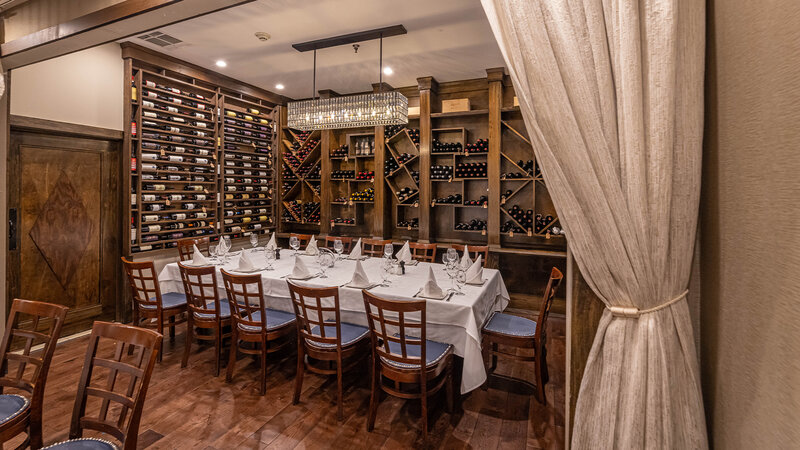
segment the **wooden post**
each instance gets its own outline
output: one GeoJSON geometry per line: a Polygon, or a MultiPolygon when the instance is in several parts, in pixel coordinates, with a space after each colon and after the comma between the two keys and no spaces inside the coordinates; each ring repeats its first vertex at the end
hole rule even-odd
{"type": "MultiPolygon", "coordinates": [[[[329,187],[331,182],[332,163],[330,157],[331,145],[333,134],[333,130],[322,130],[320,142],[321,158],[320,213],[320,236],[327,236],[331,230],[330,219],[331,221],[331,210],[332,192],[329,187]]],[[[320,98],[327,98],[338,97],[341,95],[330,89],[318,91],[320,98]]]]}
{"type": "MultiPolygon", "coordinates": [[[[392,214],[391,207],[391,193],[387,188],[383,171],[388,152],[385,140],[385,126],[377,126],[374,131],[375,135],[375,148],[374,165],[375,169],[374,194],[374,213],[372,223],[371,233],[374,238],[385,239],[391,237],[391,218],[392,214]]],[[[386,83],[372,83],[373,92],[390,91],[395,89],[386,83]]]]}
{"type": "Polygon", "coordinates": [[[488,231],[487,242],[489,246],[496,248],[500,246],[500,222],[501,218],[500,203],[500,182],[502,139],[501,116],[503,89],[502,83],[504,75],[504,68],[497,68],[487,69],[487,79],[489,86],[488,92],[489,100],[489,142],[488,165],[489,207],[487,225],[488,231]]]}
{"type": "Polygon", "coordinates": [[[430,177],[432,132],[431,113],[438,101],[437,95],[438,83],[432,76],[417,78],[420,96],[420,159],[419,228],[419,242],[430,242],[432,225],[431,208],[432,193],[430,177]]]}

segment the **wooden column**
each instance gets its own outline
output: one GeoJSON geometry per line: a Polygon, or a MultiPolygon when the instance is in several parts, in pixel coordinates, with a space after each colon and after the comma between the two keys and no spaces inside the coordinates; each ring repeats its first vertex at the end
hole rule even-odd
{"type": "Polygon", "coordinates": [[[417,78],[420,96],[420,163],[419,224],[419,242],[431,242],[431,232],[432,224],[431,209],[432,193],[430,177],[432,132],[431,113],[438,103],[437,93],[438,89],[438,83],[432,76],[417,78]]]}
{"type": "MultiPolygon", "coordinates": [[[[329,188],[332,169],[332,163],[330,159],[331,143],[333,135],[333,131],[329,130],[322,130],[320,146],[321,154],[321,164],[320,209],[320,235],[328,235],[331,230],[331,210],[332,192],[329,188]]],[[[330,89],[318,91],[320,98],[327,98],[338,97],[341,95],[330,89]]]]}
{"type": "MultiPolygon", "coordinates": [[[[392,214],[391,207],[391,197],[392,193],[388,191],[384,176],[384,166],[387,159],[387,155],[388,151],[386,147],[384,126],[379,126],[375,128],[375,151],[374,164],[375,168],[374,193],[374,214],[372,220],[372,224],[371,233],[373,237],[383,239],[391,237],[391,218],[392,214]]],[[[395,89],[386,83],[372,83],[373,92],[390,91],[395,89]]],[[[365,215],[365,220],[369,220],[365,215]]]]}
{"type": "Polygon", "coordinates": [[[504,73],[504,68],[497,68],[487,69],[487,73],[489,104],[489,151],[487,160],[489,195],[489,207],[487,225],[488,230],[487,242],[489,246],[496,248],[500,246],[500,222],[501,218],[500,203],[500,182],[502,139],[501,116],[503,89],[502,84],[504,73]]]}
{"type": "Polygon", "coordinates": [[[287,108],[279,108],[278,133],[278,137],[277,148],[273,150],[275,161],[274,165],[275,169],[274,178],[276,181],[273,189],[276,199],[276,206],[274,215],[277,222],[276,227],[276,232],[281,233],[288,231],[288,226],[282,221],[282,214],[284,209],[283,200],[283,160],[282,156],[285,146],[282,141],[283,139],[283,128],[287,126],[288,121],[287,108]]]}

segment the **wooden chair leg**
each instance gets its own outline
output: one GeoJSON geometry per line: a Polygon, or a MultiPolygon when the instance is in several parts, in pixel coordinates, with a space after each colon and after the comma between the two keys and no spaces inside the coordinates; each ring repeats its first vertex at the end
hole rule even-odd
{"type": "Polygon", "coordinates": [[[267,364],[267,344],[266,339],[263,339],[261,343],[261,359],[260,363],[261,367],[260,391],[260,395],[266,395],[267,364]]]}
{"type": "Polygon", "coordinates": [[[428,424],[427,391],[425,387],[427,382],[423,377],[419,386],[422,386],[421,397],[421,407],[422,423],[423,445],[427,446],[428,430],[428,424]]]}
{"type": "Polygon", "coordinates": [[[535,361],[535,374],[537,394],[536,395],[537,400],[543,405],[546,405],[546,400],[543,381],[541,363],[541,359],[537,357],[535,361]]]}
{"type": "Polygon", "coordinates": [[[189,315],[187,323],[187,329],[183,356],[181,364],[181,368],[185,368],[188,364],[188,360],[190,352],[191,345],[193,340],[194,332],[193,320],[191,315],[189,315]]]}
{"type": "Polygon", "coordinates": [[[42,426],[41,418],[37,418],[31,417],[29,423],[29,431],[28,435],[30,448],[34,450],[42,449],[43,445],[43,441],[42,426]]]}
{"type": "Polygon", "coordinates": [[[367,431],[370,432],[373,430],[376,417],[380,391],[379,385],[380,379],[380,370],[377,364],[373,363],[371,373],[371,387],[370,402],[367,426],[367,431]]]}
{"type": "Polygon", "coordinates": [[[484,336],[481,343],[481,348],[483,361],[486,372],[486,379],[481,386],[481,390],[487,390],[489,386],[489,378],[490,374],[489,363],[489,357],[490,353],[488,349],[489,345],[485,336],[484,336]]]}
{"type": "Polygon", "coordinates": [[[175,338],[175,315],[171,315],[168,320],[169,324],[169,330],[170,342],[174,342],[175,338]]]}
{"type": "Polygon", "coordinates": [[[343,419],[343,385],[342,362],[341,355],[338,356],[337,363],[337,392],[338,400],[337,411],[337,420],[342,423],[343,419]]]}
{"type": "Polygon", "coordinates": [[[230,383],[232,380],[233,373],[236,362],[238,349],[238,341],[237,324],[232,324],[231,342],[229,360],[228,365],[226,371],[226,382],[230,383]]]}
{"type": "Polygon", "coordinates": [[[449,413],[453,413],[453,393],[454,387],[453,378],[454,380],[452,367],[453,365],[452,358],[448,364],[446,385],[445,387],[446,391],[447,409],[449,413]]]}
{"type": "Polygon", "coordinates": [[[222,339],[221,335],[222,333],[221,325],[217,324],[217,328],[214,328],[215,338],[215,377],[218,377],[219,375],[221,363],[222,339]]]}
{"type": "Polygon", "coordinates": [[[491,362],[491,366],[490,373],[492,373],[496,370],[497,366],[497,356],[496,352],[498,351],[498,345],[496,342],[492,342],[492,347],[491,362]]]}
{"type": "MultiPolygon", "coordinates": [[[[160,316],[157,319],[157,325],[159,333],[163,335],[164,331],[164,324],[162,315],[158,315],[160,316]]],[[[162,357],[164,352],[163,339],[162,340],[160,345],[160,349],[157,358],[159,363],[162,361],[162,357]]]]}
{"type": "MultiPolygon", "coordinates": [[[[139,308],[134,303],[133,314],[133,325],[137,327],[141,326],[140,325],[139,308]]],[[[128,356],[132,355],[134,350],[134,346],[128,346],[128,356]]],[[[159,357],[160,359],[161,352],[159,352],[159,357]]]]}
{"type": "Polygon", "coordinates": [[[297,367],[295,381],[295,390],[293,400],[293,404],[298,404],[299,402],[302,389],[305,365],[305,360],[304,349],[302,341],[298,338],[297,345],[297,367]]]}

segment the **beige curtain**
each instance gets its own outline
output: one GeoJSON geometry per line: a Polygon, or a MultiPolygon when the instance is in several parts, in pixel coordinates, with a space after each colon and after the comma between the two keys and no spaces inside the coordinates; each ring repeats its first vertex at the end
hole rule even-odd
{"type": "Polygon", "coordinates": [[[688,285],[696,231],[700,181],[703,116],[704,2],[697,0],[481,0],[506,61],[543,174],[581,272],[606,306],[588,361],[579,394],[572,441],[573,448],[652,448],[683,449],[708,448],[696,353],[685,293],[688,285]]]}

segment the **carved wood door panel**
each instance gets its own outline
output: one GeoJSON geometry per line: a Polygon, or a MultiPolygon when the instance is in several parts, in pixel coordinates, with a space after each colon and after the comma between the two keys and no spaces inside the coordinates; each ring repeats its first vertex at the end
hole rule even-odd
{"type": "Polygon", "coordinates": [[[14,136],[12,146],[12,172],[18,179],[8,181],[16,190],[10,193],[11,207],[17,207],[17,229],[15,258],[11,258],[9,296],[52,302],[70,307],[67,323],[75,330],[88,327],[94,319],[114,317],[119,275],[118,266],[120,245],[119,200],[119,156],[115,145],[107,141],[21,133],[14,136]]]}

